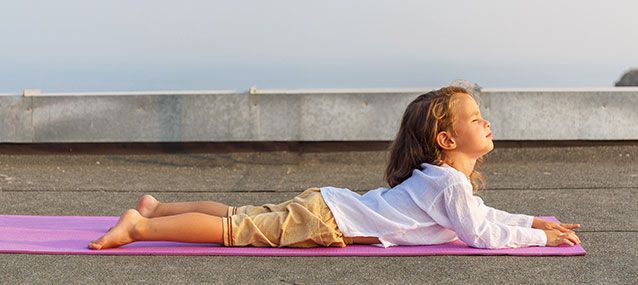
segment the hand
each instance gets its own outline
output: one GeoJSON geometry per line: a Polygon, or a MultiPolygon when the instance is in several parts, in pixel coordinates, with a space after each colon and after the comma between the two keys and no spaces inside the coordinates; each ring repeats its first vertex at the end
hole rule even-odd
{"type": "Polygon", "coordinates": [[[533,228],[544,230],[551,230],[555,229],[560,231],[561,232],[573,232],[573,230],[571,229],[579,228],[581,224],[556,224],[558,223],[542,220],[543,219],[534,218],[533,222],[532,227],[533,228]]]}
{"type": "Polygon", "coordinates": [[[556,229],[550,230],[543,230],[547,237],[547,241],[546,246],[559,246],[563,244],[566,244],[570,246],[574,246],[576,244],[580,244],[580,240],[576,234],[576,233],[572,231],[568,232],[562,232],[556,229]]]}

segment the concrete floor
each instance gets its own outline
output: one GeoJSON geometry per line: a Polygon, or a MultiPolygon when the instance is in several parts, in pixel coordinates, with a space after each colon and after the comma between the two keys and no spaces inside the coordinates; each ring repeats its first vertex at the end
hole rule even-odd
{"type": "MultiPolygon", "coordinates": [[[[487,205],[510,212],[541,216],[555,216],[563,222],[582,224],[578,233],[587,255],[574,257],[458,256],[390,257],[322,257],[112,256],[45,255],[0,254],[0,276],[3,283],[106,283],[125,282],[274,284],[362,283],[636,283],[638,276],[638,145],[629,143],[613,145],[503,146],[497,148],[487,156],[482,173],[488,178],[488,190],[479,193],[487,205]]],[[[138,148],[122,149],[90,147],[78,152],[63,151],[64,147],[38,148],[6,145],[0,146],[0,214],[61,215],[118,215],[132,206],[141,194],[150,193],[164,201],[217,200],[232,205],[271,203],[289,199],[309,187],[328,186],[346,187],[361,192],[386,185],[382,179],[386,154],[380,146],[362,147],[363,151],[333,145],[309,148],[250,150],[227,149],[222,150],[182,149],[178,152],[148,151],[138,148]]]]}

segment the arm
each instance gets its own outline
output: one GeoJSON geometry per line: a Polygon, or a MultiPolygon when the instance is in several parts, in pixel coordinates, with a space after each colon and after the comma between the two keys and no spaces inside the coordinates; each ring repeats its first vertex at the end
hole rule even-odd
{"type": "Polygon", "coordinates": [[[513,214],[497,209],[488,206],[484,204],[483,200],[479,196],[474,196],[478,202],[477,203],[477,208],[484,208],[486,212],[486,218],[494,222],[499,222],[506,225],[515,226],[519,226],[527,228],[535,227],[533,226],[533,222],[537,220],[533,216],[521,214],[513,214]]]}
{"type": "Polygon", "coordinates": [[[547,242],[547,236],[543,230],[508,225],[488,219],[488,210],[480,204],[476,197],[472,195],[471,186],[461,183],[451,185],[444,190],[442,197],[443,201],[450,224],[452,230],[456,232],[460,239],[472,247],[485,248],[510,248],[532,246],[545,246],[547,242]]]}
{"type": "Polygon", "coordinates": [[[559,224],[552,222],[543,220],[533,216],[521,214],[513,214],[484,205],[483,200],[479,197],[474,196],[478,199],[478,207],[484,207],[487,212],[487,218],[495,222],[499,222],[508,225],[545,230],[551,230],[556,229],[562,232],[568,232],[573,229],[580,227],[580,224],[559,224]]]}
{"type": "Polygon", "coordinates": [[[538,218],[534,217],[532,224],[532,228],[542,229],[543,226],[545,221],[542,220],[538,218]]]}

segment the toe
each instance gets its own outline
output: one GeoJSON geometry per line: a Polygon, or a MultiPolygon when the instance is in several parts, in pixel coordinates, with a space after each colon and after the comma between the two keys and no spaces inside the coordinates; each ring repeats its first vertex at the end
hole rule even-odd
{"type": "Polygon", "coordinates": [[[90,250],[91,249],[97,250],[101,248],[101,245],[96,241],[91,241],[88,246],[90,250]]]}

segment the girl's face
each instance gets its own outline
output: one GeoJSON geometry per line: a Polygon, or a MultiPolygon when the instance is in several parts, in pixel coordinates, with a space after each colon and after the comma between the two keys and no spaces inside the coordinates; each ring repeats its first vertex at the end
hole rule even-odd
{"type": "Polygon", "coordinates": [[[478,158],[490,152],[494,147],[492,139],[492,133],[490,129],[490,123],[481,117],[479,106],[470,95],[463,93],[457,93],[452,111],[454,115],[454,128],[456,132],[456,136],[454,136],[457,146],[456,150],[469,156],[474,158],[478,158]]]}

